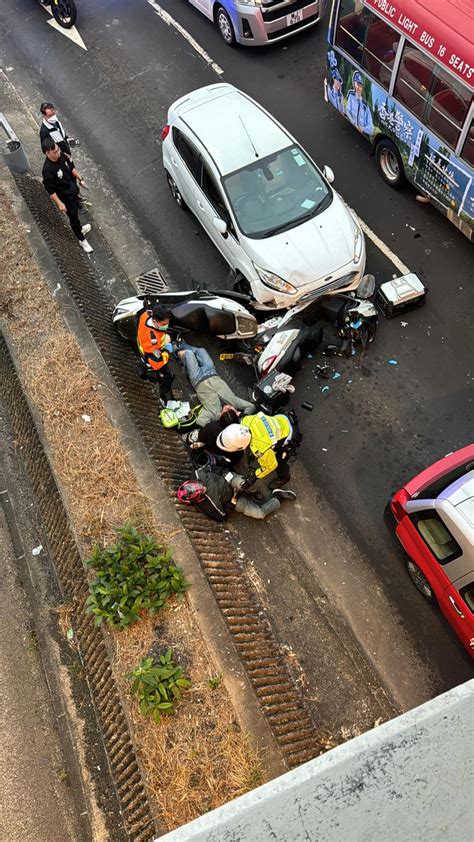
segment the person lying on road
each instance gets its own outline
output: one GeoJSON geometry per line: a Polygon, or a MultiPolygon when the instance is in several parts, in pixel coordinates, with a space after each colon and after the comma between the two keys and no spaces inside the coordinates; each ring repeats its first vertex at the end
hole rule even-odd
{"type": "Polygon", "coordinates": [[[255,412],[255,407],[250,401],[235,395],[227,383],[218,375],[211,357],[205,349],[182,342],[177,349],[176,354],[183,368],[203,407],[197,419],[197,425],[202,428],[209,423],[218,420],[225,405],[229,405],[245,414],[251,414],[255,412]]]}
{"type": "Polygon", "coordinates": [[[229,514],[235,511],[256,519],[264,519],[280,508],[280,499],[295,499],[296,495],[292,490],[274,489],[271,496],[266,501],[259,501],[243,491],[246,481],[244,477],[230,470],[214,468],[204,466],[195,470],[196,479],[186,480],[177,490],[177,496],[180,501],[188,505],[192,504],[207,516],[217,521],[224,521],[229,514]]]}

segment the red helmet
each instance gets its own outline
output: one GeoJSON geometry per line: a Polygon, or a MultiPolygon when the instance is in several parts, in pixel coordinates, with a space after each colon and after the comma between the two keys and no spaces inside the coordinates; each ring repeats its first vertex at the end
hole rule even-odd
{"type": "Polygon", "coordinates": [[[190,504],[199,502],[203,500],[206,494],[206,486],[196,480],[189,480],[182,483],[177,490],[176,494],[178,499],[182,502],[189,505],[190,504]]]}

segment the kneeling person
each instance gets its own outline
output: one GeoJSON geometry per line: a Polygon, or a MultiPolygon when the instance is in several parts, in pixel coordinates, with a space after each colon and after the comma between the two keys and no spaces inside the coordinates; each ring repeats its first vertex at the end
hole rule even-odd
{"type": "Polygon", "coordinates": [[[242,443],[246,441],[251,454],[258,464],[254,474],[254,480],[262,479],[276,471],[279,483],[286,484],[290,478],[290,473],[288,461],[291,451],[301,443],[302,437],[295,415],[280,415],[270,416],[260,413],[243,417],[238,425],[232,424],[225,428],[219,435],[217,439],[217,445],[220,450],[230,453],[240,449],[242,443]]]}

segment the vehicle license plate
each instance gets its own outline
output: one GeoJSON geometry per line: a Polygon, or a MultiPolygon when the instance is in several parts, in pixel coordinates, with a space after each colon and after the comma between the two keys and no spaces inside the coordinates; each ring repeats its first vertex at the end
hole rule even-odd
{"type": "Polygon", "coordinates": [[[299,9],[291,13],[286,16],[286,23],[288,27],[303,20],[303,9],[299,9]]]}

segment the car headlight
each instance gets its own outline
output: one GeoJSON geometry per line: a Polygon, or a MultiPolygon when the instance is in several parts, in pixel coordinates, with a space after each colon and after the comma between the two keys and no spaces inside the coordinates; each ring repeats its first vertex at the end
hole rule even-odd
{"type": "Polygon", "coordinates": [[[276,275],[253,264],[258,275],[263,284],[271,288],[290,295],[293,295],[298,291],[293,285],[276,275]]]}
{"type": "Polygon", "coordinates": [[[262,5],[262,0],[238,0],[239,3],[243,5],[255,6],[259,6],[262,5]]]}
{"type": "Polygon", "coordinates": [[[356,224],[354,231],[354,253],[353,262],[358,263],[360,259],[362,253],[363,245],[363,235],[360,227],[356,224]]]}

